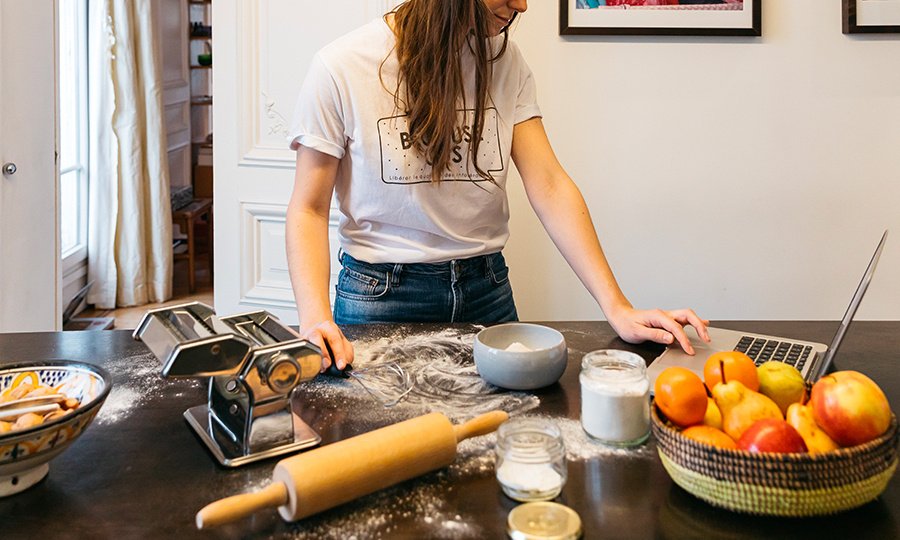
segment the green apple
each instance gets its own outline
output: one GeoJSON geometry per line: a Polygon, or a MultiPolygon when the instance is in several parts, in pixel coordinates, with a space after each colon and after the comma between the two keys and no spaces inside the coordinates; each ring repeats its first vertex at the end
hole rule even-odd
{"type": "Polygon", "coordinates": [[[764,363],[757,368],[760,385],[759,392],[767,396],[777,404],[783,415],[785,415],[788,407],[793,403],[802,402],[806,389],[806,384],[800,372],[794,366],[778,361],[769,361],[764,363]]]}

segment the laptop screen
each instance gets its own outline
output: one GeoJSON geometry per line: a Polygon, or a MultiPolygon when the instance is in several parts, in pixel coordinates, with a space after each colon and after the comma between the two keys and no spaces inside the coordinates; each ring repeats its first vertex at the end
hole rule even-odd
{"type": "Polygon", "coordinates": [[[823,361],[819,364],[817,372],[811,380],[816,380],[826,373],[831,364],[840,344],[850,325],[866,291],[873,275],[884,246],[889,230],[885,230],[881,239],[872,257],[856,291],[848,307],[832,342],[827,351],[823,361]]]}

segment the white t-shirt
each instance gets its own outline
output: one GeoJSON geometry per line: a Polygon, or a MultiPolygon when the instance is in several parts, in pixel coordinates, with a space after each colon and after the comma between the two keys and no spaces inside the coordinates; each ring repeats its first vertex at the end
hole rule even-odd
{"type": "MultiPolygon", "coordinates": [[[[514,124],[540,116],[532,74],[517,47],[510,41],[505,53],[494,65],[478,160],[479,165],[494,176],[497,186],[480,178],[467,158],[473,114],[474,60],[467,48],[462,60],[466,93],[466,125],[459,127],[460,139],[449,168],[438,185],[431,182],[431,167],[408,143],[408,119],[396,108],[394,99],[398,70],[394,34],[381,17],[327,45],[317,53],[302,86],[289,137],[292,150],[302,145],[341,159],[334,189],[341,216],[338,229],[342,248],[354,258],[372,263],[438,262],[493,253],[502,250],[508,238],[509,207],[505,189],[514,124]]],[[[502,36],[490,39],[496,51],[502,42],[502,36]]]]}

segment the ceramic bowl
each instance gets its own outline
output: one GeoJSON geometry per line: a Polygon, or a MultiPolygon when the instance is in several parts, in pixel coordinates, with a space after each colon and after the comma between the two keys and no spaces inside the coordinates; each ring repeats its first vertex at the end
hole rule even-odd
{"type": "Polygon", "coordinates": [[[475,363],[480,376],[486,381],[496,386],[516,390],[529,390],[544,387],[554,383],[562,376],[567,364],[567,350],[565,340],[562,334],[556,330],[541,325],[526,323],[506,323],[487,328],[479,332],[476,336],[473,348],[475,363]]]}
{"type": "Polygon", "coordinates": [[[85,363],[53,360],[48,361],[21,363],[0,366],[0,397],[23,382],[52,387],[70,397],[77,398],[81,403],[72,413],[30,428],[0,434],[0,497],[14,494],[24,490],[41,480],[49,472],[49,462],[63,451],[84,432],[99,411],[111,388],[111,379],[108,373],[101,368],[85,363]]]}

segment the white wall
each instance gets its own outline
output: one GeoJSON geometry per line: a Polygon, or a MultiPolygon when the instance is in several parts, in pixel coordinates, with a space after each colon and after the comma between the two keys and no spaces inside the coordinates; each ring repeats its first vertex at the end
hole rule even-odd
{"type": "MultiPolygon", "coordinates": [[[[561,38],[558,34],[558,1],[533,0],[513,33],[535,73],[545,123],[557,153],[584,193],[618,279],[635,306],[693,307],[706,317],[716,319],[836,319],[841,316],[883,228],[895,229],[859,318],[900,320],[900,36],[842,36],[839,0],[765,0],[762,38],[621,37],[561,38]]],[[[215,182],[216,233],[215,306],[223,314],[265,307],[289,322],[296,321],[283,247],[284,215],[292,183],[293,156],[283,141],[298,89],[312,56],[321,45],[386,10],[393,0],[344,0],[327,4],[316,0],[247,0],[214,4],[216,105],[215,182]]],[[[555,250],[527,204],[519,182],[511,178],[512,238],[506,251],[522,320],[598,319],[603,315],[555,250]]]]}
{"type": "MultiPolygon", "coordinates": [[[[558,2],[533,0],[513,34],[535,74],[545,124],[557,154],[583,192],[618,280],[635,306],[690,307],[712,319],[840,319],[883,229],[892,228],[877,274],[857,317],[863,319],[899,319],[900,311],[900,34],[851,38],[841,33],[840,1],[764,0],[762,38],[612,37],[563,38],[558,35],[558,2]]],[[[512,237],[506,250],[521,318],[535,320],[593,319],[602,314],[551,244],[531,211],[519,185],[512,190],[512,237]]]]}

